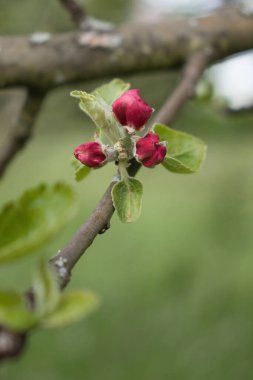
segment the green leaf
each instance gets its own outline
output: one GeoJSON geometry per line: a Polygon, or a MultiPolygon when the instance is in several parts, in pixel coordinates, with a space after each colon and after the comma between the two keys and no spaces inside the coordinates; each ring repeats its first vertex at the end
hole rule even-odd
{"type": "Polygon", "coordinates": [[[98,128],[104,129],[109,137],[115,141],[120,137],[118,129],[119,125],[114,116],[110,107],[101,96],[97,96],[81,91],[71,91],[71,96],[80,99],[79,106],[82,111],[83,111],[91,118],[98,128]]]}
{"type": "Polygon", "coordinates": [[[91,168],[83,165],[83,166],[78,169],[75,173],[75,179],[77,182],[81,182],[82,180],[86,178],[91,171],[91,168]]]}
{"type": "Polygon", "coordinates": [[[114,185],[112,192],[112,198],[114,206],[117,212],[119,217],[122,222],[131,222],[136,220],[140,217],[142,199],[143,189],[141,182],[133,178],[128,178],[128,182],[121,181],[114,185]]]}
{"type": "Polygon", "coordinates": [[[102,98],[97,99],[96,95],[89,94],[83,91],[81,91],[75,90],[77,91],[72,91],[70,95],[80,100],[79,105],[80,109],[86,113],[93,121],[99,128],[106,128],[108,124],[108,120],[107,119],[111,112],[109,107],[106,103],[102,98]]]}
{"type": "Polygon", "coordinates": [[[54,310],[58,303],[60,298],[60,294],[59,287],[56,274],[53,269],[53,268],[43,261],[41,261],[35,273],[33,284],[33,288],[35,296],[36,307],[35,310],[38,315],[43,315],[49,313],[54,310]]]}
{"type": "Polygon", "coordinates": [[[61,296],[59,303],[56,309],[50,314],[44,318],[40,322],[42,327],[48,328],[63,327],[70,324],[76,322],[85,317],[91,312],[98,306],[98,297],[94,293],[82,291],[79,290],[66,293],[61,296]]]}
{"type": "Polygon", "coordinates": [[[78,182],[80,182],[88,176],[92,169],[91,168],[84,165],[80,163],[77,159],[73,159],[71,162],[71,163],[75,170],[75,180],[78,182]]]}
{"type": "Polygon", "coordinates": [[[126,91],[130,88],[130,84],[123,81],[119,79],[113,79],[113,80],[106,84],[102,85],[102,86],[97,88],[91,93],[95,95],[95,96],[99,96],[102,97],[107,104],[110,105],[126,91]]]}
{"type": "Polygon", "coordinates": [[[200,168],[205,158],[206,154],[206,146],[203,141],[197,138],[186,133],[177,131],[170,128],[164,125],[160,124],[155,124],[154,130],[159,136],[161,141],[168,141],[167,150],[167,155],[162,163],[165,168],[170,171],[176,173],[187,174],[197,172],[200,168]]]}
{"type": "Polygon", "coordinates": [[[15,291],[6,291],[0,290],[0,324],[1,324],[13,330],[18,331],[24,331],[35,326],[37,324],[38,320],[35,314],[27,308],[24,297],[15,291]]]}
{"type": "Polygon", "coordinates": [[[21,257],[35,250],[48,240],[52,236],[72,217],[75,210],[75,196],[72,189],[68,186],[64,184],[59,183],[52,186],[41,185],[36,188],[27,191],[15,202],[7,204],[0,213],[0,263],[16,259],[21,257]]]}
{"type": "Polygon", "coordinates": [[[121,136],[120,130],[122,129],[120,125],[114,116],[111,106],[112,102],[116,99],[130,87],[128,83],[126,83],[119,79],[115,79],[110,82],[96,89],[90,94],[83,91],[77,91],[79,90],[72,91],[70,95],[80,100],[79,107],[91,118],[98,128],[103,130],[106,137],[110,144],[114,144],[118,141],[121,136]]]}

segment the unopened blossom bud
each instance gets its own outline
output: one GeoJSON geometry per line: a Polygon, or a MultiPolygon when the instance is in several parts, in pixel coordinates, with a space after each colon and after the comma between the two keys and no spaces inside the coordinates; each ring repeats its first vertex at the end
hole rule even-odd
{"type": "Polygon", "coordinates": [[[130,127],[137,131],[142,129],[151,115],[154,110],[139,96],[140,90],[138,89],[133,89],[125,92],[119,98],[114,101],[112,105],[112,109],[117,119],[121,125],[130,127]]]}
{"type": "Polygon", "coordinates": [[[102,166],[106,163],[107,159],[107,158],[103,150],[103,148],[101,144],[97,142],[90,142],[79,145],[73,152],[75,157],[83,164],[89,167],[97,168],[102,166]]]}
{"type": "Polygon", "coordinates": [[[136,144],[136,159],[140,162],[145,166],[149,168],[151,168],[158,164],[162,162],[165,157],[167,151],[166,147],[163,143],[159,143],[159,137],[156,133],[151,132],[144,136],[145,137],[139,139],[136,144]]]}

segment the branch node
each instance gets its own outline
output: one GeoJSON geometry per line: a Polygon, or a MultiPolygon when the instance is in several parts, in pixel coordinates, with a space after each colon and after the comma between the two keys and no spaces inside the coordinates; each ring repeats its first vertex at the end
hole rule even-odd
{"type": "Polygon", "coordinates": [[[17,356],[22,352],[26,342],[26,333],[19,333],[11,331],[8,329],[2,326],[0,326],[0,361],[4,360],[5,359],[12,358],[17,356]]]}
{"type": "Polygon", "coordinates": [[[111,226],[109,221],[108,223],[106,223],[102,229],[97,233],[99,234],[104,234],[111,226]]]}

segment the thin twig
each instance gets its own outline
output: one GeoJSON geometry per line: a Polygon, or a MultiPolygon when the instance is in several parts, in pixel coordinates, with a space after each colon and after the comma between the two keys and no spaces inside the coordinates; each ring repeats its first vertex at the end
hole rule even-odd
{"type": "Polygon", "coordinates": [[[59,0],[60,2],[66,9],[69,13],[72,19],[72,20],[78,29],[80,29],[81,28],[83,23],[86,19],[87,18],[87,14],[86,10],[82,7],[74,0],[59,0]]]}
{"type": "Polygon", "coordinates": [[[111,192],[113,185],[116,183],[112,181],[95,209],[90,216],[87,221],[83,224],[70,241],[56,256],[52,258],[51,262],[55,267],[59,274],[60,263],[65,263],[65,272],[61,271],[59,275],[60,282],[62,289],[66,286],[70,278],[72,268],[81,257],[85,251],[92,243],[95,238],[100,232],[109,222],[113,214],[114,210],[112,203],[111,196],[111,192]],[[61,277],[61,272],[63,274],[61,277]]]}
{"type": "Polygon", "coordinates": [[[197,52],[190,57],[183,71],[182,77],[178,85],[172,94],[167,101],[160,110],[156,117],[158,122],[164,124],[170,124],[174,119],[184,103],[190,98],[194,95],[196,85],[199,79],[203,73],[207,65],[210,58],[210,53],[208,51],[206,54],[201,51],[197,52]]]}
{"type": "Polygon", "coordinates": [[[105,21],[96,19],[88,15],[87,11],[78,3],[74,0],[59,0],[60,2],[66,9],[69,13],[77,29],[81,31],[93,31],[95,34],[92,34],[89,38],[94,40],[96,33],[105,33],[110,32],[114,29],[113,24],[105,21]]]}

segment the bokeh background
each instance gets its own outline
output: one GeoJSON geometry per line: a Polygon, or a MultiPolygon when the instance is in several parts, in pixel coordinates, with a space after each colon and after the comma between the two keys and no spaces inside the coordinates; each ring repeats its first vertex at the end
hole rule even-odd
{"type": "MultiPolygon", "coordinates": [[[[121,224],[115,215],[112,220],[112,228],[104,235],[98,237],[74,270],[70,288],[84,287],[96,291],[102,299],[101,307],[86,320],[63,330],[39,331],[33,334],[23,356],[0,367],[0,380],[63,380],[67,379],[112,380],[199,380],[252,379],[253,373],[253,175],[253,116],[252,109],[241,111],[237,109],[252,106],[252,93],[253,63],[252,54],[246,54],[206,72],[205,81],[213,83],[215,93],[212,99],[198,99],[190,101],[173,124],[175,128],[195,134],[205,140],[208,145],[207,161],[200,173],[192,175],[169,174],[160,166],[153,170],[142,169],[139,176],[144,185],[143,211],[140,220],[130,225],[121,224]]],[[[73,184],[79,198],[78,213],[71,223],[35,255],[27,257],[24,261],[0,267],[1,286],[25,289],[29,286],[32,269],[41,255],[50,257],[69,240],[74,232],[94,208],[115,170],[112,164],[95,172],[79,185],[74,182],[70,159],[73,150],[77,145],[90,139],[93,134],[93,124],[80,112],[74,99],[69,97],[70,90],[79,89],[90,90],[110,78],[57,88],[47,96],[35,127],[33,138],[11,164],[0,184],[0,205],[20,195],[23,190],[43,182],[65,181],[73,184]]],[[[61,32],[73,28],[68,16],[55,0],[0,0],[0,34],[31,33],[35,31],[61,32]]],[[[121,22],[130,19],[152,19],[173,11],[190,15],[204,14],[221,5],[221,1],[145,0],[84,0],[93,16],[115,22],[121,22]]],[[[123,77],[135,87],[140,88],[143,96],[155,109],[159,108],[177,82],[178,73],[161,71],[123,77]]]]}

